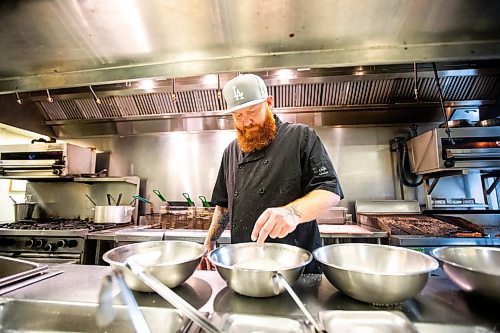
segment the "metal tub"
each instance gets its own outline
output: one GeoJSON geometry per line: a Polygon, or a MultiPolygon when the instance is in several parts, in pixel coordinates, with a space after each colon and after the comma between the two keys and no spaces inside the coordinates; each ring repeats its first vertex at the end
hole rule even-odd
{"type": "Polygon", "coordinates": [[[437,259],[441,264],[443,270],[450,279],[464,291],[477,294],[500,302],[500,249],[491,247],[442,247],[432,250],[431,255],[437,259]]]}
{"type": "Polygon", "coordinates": [[[103,256],[103,260],[109,263],[113,269],[117,269],[122,271],[126,282],[130,289],[138,291],[149,292],[154,291],[137,278],[129,269],[125,267],[125,262],[132,259],[138,264],[145,267],[146,271],[159,280],[169,288],[174,288],[185,282],[194,272],[203,255],[205,255],[206,251],[205,247],[201,244],[185,241],[151,241],[131,244],[118,247],[106,252],[103,256]]]}
{"type": "Polygon", "coordinates": [[[253,243],[246,243],[234,244],[218,248],[209,253],[209,259],[215,266],[221,276],[235,292],[246,296],[257,297],[267,297],[276,295],[282,293],[285,289],[284,285],[276,286],[273,283],[273,277],[277,272],[281,273],[288,283],[292,284],[298,279],[304,268],[312,259],[312,254],[303,249],[291,245],[271,243],[266,243],[262,246],[253,243]]]}
{"type": "Polygon", "coordinates": [[[430,256],[413,250],[391,246],[371,244],[334,244],[316,249],[313,254],[321,264],[324,273],[328,280],[338,289],[351,297],[368,303],[384,305],[398,303],[415,296],[425,287],[431,272],[439,267],[438,262],[430,256]]]}

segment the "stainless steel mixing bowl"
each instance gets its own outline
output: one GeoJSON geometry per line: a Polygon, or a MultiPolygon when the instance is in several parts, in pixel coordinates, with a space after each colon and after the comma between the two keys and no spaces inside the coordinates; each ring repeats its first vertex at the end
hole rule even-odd
{"type": "Polygon", "coordinates": [[[131,289],[138,291],[149,292],[153,290],[137,278],[125,265],[126,260],[132,260],[136,263],[144,267],[151,274],[164,284],[170,288],[177,287],[186,281],[194,272],[203,255],[207,252],[205,248],[202,244],[186,241],[150,241],[125,245],[110,250],[103,255],[103,260],[109,263],[113,269],[118,269],[122,271],[126,282],[131,289]]]}
{"type": "Polygon", "coordinates": [[[417,295],[426,285],[430,272],[440,267],[438,262],[428,255],[412,250],[399,247],[371,244],[349,243],[351,244],[338,244],[326,246],[316,249],[313,253],[314,257],[320,262],[325,275],[332,285],[349,296],[358,300],[375,304],[389,304],[398,303],[417,295]]]}
{"type": "Polygon", "coordinates": [[[431,255],[439,261],[445,274],[464,291],[476,294],[500,301],[500,248],[484,247],[443,247],[432,250],[431,255]]]}
{"type": "Polygon", "coordinates": [[[304,268],[312,259],[312,254],[306,250],[291,245],[271,243],[265,243],[262,247],[253,242],[234,244],[218,248],[209,253],[209,259],[215,266],[218,272],[221,276],[234,291],[245,296],[258,297],[267,297],[276,295],[282,293],[285,289],[284,285],[275,286],[273,283],[273,277],[277,272],[281,273],[288,283],[292,284],[298,279],[304,268]]]}

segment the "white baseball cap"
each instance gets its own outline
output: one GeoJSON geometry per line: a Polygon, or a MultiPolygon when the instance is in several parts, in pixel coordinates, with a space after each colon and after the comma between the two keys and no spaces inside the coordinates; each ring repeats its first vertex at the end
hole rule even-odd
{"type": "Polygon", "coordinates": [[[264,102],[269,97],[267,88],[261,77],[253,74],[242,74],[228,81],[223,88],[222,93],[227,105],[227,111],[224,113],[230,113],[254,105],[264,102]]]}

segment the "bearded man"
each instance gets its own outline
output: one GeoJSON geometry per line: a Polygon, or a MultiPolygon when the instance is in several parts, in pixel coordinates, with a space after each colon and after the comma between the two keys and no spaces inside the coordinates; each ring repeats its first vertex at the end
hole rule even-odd
{"type": "MultiPolygon", "coordinates": [[[[267,241],[294,245],[312,252],[321,245],[319,231],[315,218],[328,208],[337,205],[343,196],[334,167],[320,139],[312,129],[304,125],[282,122],[271,110],[273,97],[268,95],[267,88],[264,82],[258,75],[244,74],[236,77],[227,82],[223,89],[223,95],[228,107],[227,113],[232,114],[238,138],[229,144],[224,153],[211,200],[216,206],[215,210],[205,243],[206,250],[211,251],[225,228],[230,225],[232,243],[256,241],[259,245],[267,241]]],[[[313,260],[305,269],[305,273],[321,273],[319,264],[313,260]]],[[[206,258],[202,262],[202,267],[213,268],[206,258]]]]}

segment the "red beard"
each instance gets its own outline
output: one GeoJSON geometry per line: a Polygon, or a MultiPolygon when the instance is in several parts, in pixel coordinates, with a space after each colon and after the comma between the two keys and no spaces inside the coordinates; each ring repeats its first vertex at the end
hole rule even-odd
{"type": "Polygon", "coordinates": [[[266,109],[266,117],[263,124],[261,125],[254,126],[241,129],[236,128],[237,132],[237,141],[241,150],[245,153],[249,153],[260,150],[266,147],[274,140],[277,131],[276,127],[276,123],[274,118],[268,106],[266,109]]]}

